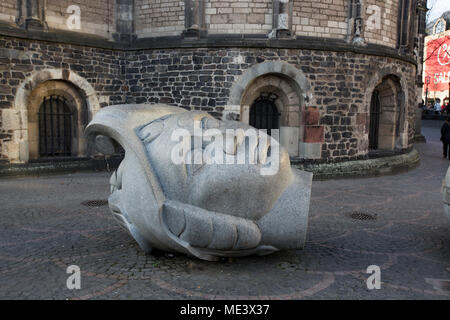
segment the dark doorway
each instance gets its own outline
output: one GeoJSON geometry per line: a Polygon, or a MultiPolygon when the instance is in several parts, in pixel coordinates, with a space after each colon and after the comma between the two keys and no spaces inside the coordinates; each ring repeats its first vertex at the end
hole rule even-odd
{"type": "Polygon", "coordinates": [[[72,156],[72,114],[64,98],[59,96],[45,97],[40,107],[38,115],[39,117],[39,153],[40,157],[57,157],[72,156]]]}
{"type": "Polygon", "coordinates": [[[379,90],[374,90],[371,100],[370,111],[370,115],[369,138],[369,150],[374,150],[378,149],[379,145],[378,141],[379,139],[379,134],[380,116],[381,106],[379,94],[379,90]]]}
{"type": "Polygon", "coordinates": [[[257,99],[253,104],[250,109],[249,122],[250,125],[258,129],[266,129],[268,134],[271,135],[271,129],[279,129],[279,119],[280,113],[279,113],[274,101],[278,98],[274,95],[265,95],[257,99]]]}

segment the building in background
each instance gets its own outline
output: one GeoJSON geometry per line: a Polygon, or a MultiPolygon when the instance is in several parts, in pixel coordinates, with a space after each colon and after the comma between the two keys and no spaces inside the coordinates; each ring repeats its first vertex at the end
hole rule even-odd
{"type": "Polygon", "coordinates": [[[423,76],[424,85],[423,100],[433,103],[438,99],[441,103],[450,96],[450,11],[447,11],[440,17],[431,22],[427,25],[425,41],[424,69],[423,76]]]}
{"type": "Polygon", "coordinates": [[[425,0],[203,0],[100,0],[96,1],[26,0],[3,0],[0,6],[0,158],[5,163],[25,163],[42,159],[56,159],[87,156],[83,130],[95,112],[104,106],[123,103],[165,103],[189,109],[207,111],[217,118],[239,120],[263,129],[280,129],[280,140],[294,160],[300,163],[330,163],[369,159],[370,154],[378,150],[405,153],[412,151],[417,106],[421,99],[422,85],[421,65],[426,6],[425,0]]]}

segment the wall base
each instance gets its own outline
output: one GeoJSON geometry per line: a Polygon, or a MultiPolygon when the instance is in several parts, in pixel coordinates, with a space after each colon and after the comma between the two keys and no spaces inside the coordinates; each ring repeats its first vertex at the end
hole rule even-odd
{"type": "Polygon", "coordinates": [[[414,138],[414,143],[426,143],[426,139],[425,136],[421,135],[423,134],[417,134],[419,135],[415,135],[414,138]]]}
{"type": "Polygon", "coordinates": [[[342,179],[347,178],[368,177],[372,177],[395,174],[408,171],[416,168],[420,163],[420,157],[418,152],[414,149],[407,153],[393,156],[381,157],[373,159],[349,161],[333,163],[307,163],[303,163],[293,160],[291,162],[293,167],[306,171],[314,173],[314,180],[342,179]]]}
{"type": "Polygon", "coordinates": [[[37,161],[24,164],[0,164],[0,178],[20,176],[36,176],[61,173],[68,173],[82,171],[103,171],[108,170],[112,171],[116,169],[120,163],[122,159],[121,157],[112,157],[106,162],[102,156],[101,158],[78,158],[55,161],[37,161]]]}

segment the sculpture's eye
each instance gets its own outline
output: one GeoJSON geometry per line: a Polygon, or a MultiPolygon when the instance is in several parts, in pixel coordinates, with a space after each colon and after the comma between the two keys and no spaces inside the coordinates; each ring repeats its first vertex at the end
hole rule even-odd
{"type": "Polygon", "coordinates": [[[149,143],[151,142],[161,134],[164,128],[164,124],[162,120],[157,120],[141,128],[139,132],[138,133],[139,138],[145,142],[143,143],[149,143]]]}
{"type": "Polygon", "coordinates": [[[110,138],[104,135],[97,135],[95,138],[95,147],[97,151],[105,155],[111,155],[115,153],[117,148],[117,143],[115,142],[110,138]]]}

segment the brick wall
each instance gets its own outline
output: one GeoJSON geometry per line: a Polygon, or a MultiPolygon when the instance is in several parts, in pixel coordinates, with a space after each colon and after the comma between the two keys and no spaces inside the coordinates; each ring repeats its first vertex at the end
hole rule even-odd
{"type": "Polygon", "coordinates": [[[75,5],[80,6],[81,30],[72,30],[74,31],[97,35],[109,38],[115,31],[114,14],[114,0],[98,0],[94,1],[84,0],[47,0],[46,11],[46,20],[50,28],[68,30],[67,24],[67,20],[72,13],[67,13],[68,6],[75,5]]]}
{"type": "Polygon", "coordinates": [[[211,0],[206,3],[206,22],[210,33],[236,33],[259,34],[268,34],[272,28],[272,0],[211,0]]]}
{"type": "Polygon", "coordinates": [[[14,22],[17,11],[17,0],[2,0],[2,2],[0,5],[0,21],[4,21],[13,23],[14,22]]]}
{"type": "Polygon", "coordinates": [[[184,21],[184,0],[135,0],[135,10],[136,32],[138,37],[159,36],[179,35],[184,29],[185,22],[184,21]]]}
{"type": "MultiPolygon", "coordinates": [[[[412,65],[390,58],[363,55],[359,54],[322,51],[276,49],[205,49],[189,50],[153,50],[137,52],[135,60],[129,63],[127,73],[128,84],[130,89],[127,98],[127,103],[166,103],[190,109],[207,111],[216,117],[221,118],[230,94],[230,89],[241,74],[255,64],[268,60],[281,60],[294,65],[304,73],[311,84],[314,100],[308,103],[308,112],[318,112],[319,116],[317,123],[308,128],[321,140],[322,146],[322,159],[344,160],[361,158],[367,154],[367,122],[370,102],[366,101],[367,86],[370,81],[383,66],[390,65],[402,71],[402,77],[406,79],[408,96],[406,121],[413,124],[415,120],[416,102],[415,69],[412,65]]],[[[408,135],[408,145],[412,146],[414,126],[410,125],[408,135]]]]}
{"type": "Polygon", "coordinates": [[[398,10],[398,1],[390,0],[381,1],[377,0],[366,0],[365,3],[366,8],[364,18],[366,22],[364,35],[366,42],[384,45],[395,48],[397,43],[397,32],[398,10]],[[379,24],[372,24],[368,21],[372,15],[373,22],[378,20],[379,24]],[[371,10],[371,6],[375,6],[380,9],[371,10]],[[378,14],[378,11],[380,16],[379,19],[373,14],[378,14]]]}
{"type": "MultiPolygon", "coordinates": [[[[252,34],[268,34],[272,28],[272,0],[205,0],[205,21],[209,34],[237,34],[241,33],[252,34]]],[[[349,0],[291,0],[293,9],[292,16],[292,28],[295,35],[344,39],[347,34],[348,22],[347,24],[349,0]]],[[[78,5],[81,10],[81,29],[77,31],[110,38],[115,31],[115,0],[47,0],[46,16],[49,27],[67,30],[67,21],[69,14],[66,9],[71,5],[78,5]]],[[[180,35],[184,29],[184,0],[135,0],[135,26],[138,37],[150,37],[180,35]]],[[[398,1],[392,0],[365,0],[363,12],[365,21],[364,36],[367,42],[395,47],[397,35],[397,19],[398,1]],[[373,21],[375,12],[381,16],[375,20],[380,24],[374,25],[367,21],[373,21]]],[[[13,22],[17,12],[17,0],[4,0],[0,5],[0,20],[13,22]]]]}
{"type": "MultiPolygon", "coordinates": [[[[305,115],[316,140],[320,138],[322,145],[322,157],[343,160],[363,156],[368,152],[365,145],[369,102],[366,98],[367,84],[383,66],[390,65],[402,70],[401,75],[408,87],[404,88],[408,93],[408,122],[414,124],[417,95],[415,84],[415,69],[413,65],[395,59],[343,52],[317,51],[294,49],[194,49],[146,50],[125,52],[0,37],[0,124],[2,109],[11,108],[18,86],[33,72],[46,68],[62,68],[72,70],[91,83],[104,105],[123,103],[166,103],[192,109],[206,111],[219,118],[223,116],[230,94],[230,89],[243,72],[258,63],[269,60],[284,61],[302,70],[311,84],[314,100],[305,105],[305,115]]],[[[267,34],[272,28],[272,0],[224,0],[208,0],[206,7],[206,22],[210,33],[254,33],[267,34]]],[[[326,37],[344,39],[347,33],[348,0],[294,0],[292,18],[295,35],[326,37]]],[[[140,37],[180,34],[184,28],[184,1],[164,0],[136,0],[136,31],[140,37]]],[[[82,32],[104,35],[115,32],[113,0],[88,1],[84,0],[63,1],[47,0],[47,20],[50,27],[64,29],[67,16],[66,10],[69,4],[79,5],[81,9],[82,32]]],[[[366,24],[371,13],[367,13],[368,6],[375,4],[380,7],[381,27],[375,30],[366,27],[364,36],[367,42],[396,47],[397,2],[392,0],[384,1],[366,0],[365,18],[366,24]]],[[[4,0],[0,6],[0,19],[15,12],[16,0],[4,0]]],[[[2,142],[11,138],[12,133],[0,130],[0,159],[6,157],[1,150],[2,142]]],[[[409,145],[411,146],[414,126],[408,126],[409,145]]]]}
{"type": "MultiPolygon", "coordinates": [[[[370,103],[367,99],[368,84],[383,67],[393,68],[402,75],[408,96],[406,115],[408,125],[408,146],[412,146],[416,106],[415,67],[408,63],[391,58],[341,52],[317,51],[294,49],[198,49],[146,50],[122,52],[71,45],[54,44],[0,37],[0,47],[4,48],[0,53],[0,124],[2,110],[12,107],[17,89],[26,78],[36,71],[48,68],[62,68],[71,70],[87,80],[94,88],[103,106],[111,104],[130,103],[165,103],[190,109],[206,111],[218,118],[222,118],[230,96],[230,90],[242,73],[258,63],[266,61],[283,61],[291,64],[303,72],[311,85],[313,97],[304,107],[304,116],[309,119],[306,137],[322,144],[322,158],[338,160],[358,159],[367,155],[367,122],[370,103]]],[[[11,139],[12,133],[0,129],[0,149],[3,142],[11,139]]],[[[1,153],[0,159],[8,157],[1,153]]]]}
{"type": "Polygon", "coordinates": [[[293,5],[293,26],[292,28],[296,35],[303,36],[323,37],[345,39],[347,32],[348,0],[294,0],[293,5]]]}

